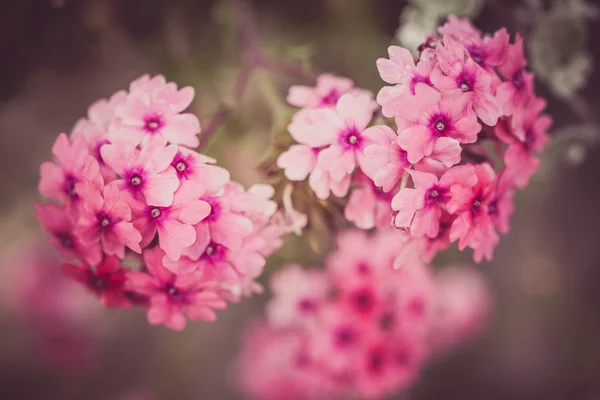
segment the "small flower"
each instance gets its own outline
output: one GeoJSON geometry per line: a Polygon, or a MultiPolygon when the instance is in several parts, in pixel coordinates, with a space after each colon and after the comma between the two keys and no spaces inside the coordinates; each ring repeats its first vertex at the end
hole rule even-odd
{"type": "Polygon", "coordinates": [[[39,190],[42,195],[59,201],[63,204],[70,205],[75,203],[80,199],[75,189],[75,185],[80,182],[87,180],[97,187],[103,187],[103,179],[100,173],[98,163],[94,158],[90,156],[87,143],[82,136],[75,136],[71,143],[66,134],[63,133],[58,136],[53,146],[52,151],[57,163],[46,162],[41,165],[40,172],[41,178],[39,184],[39,190]]]}
{"type": "Polygon", "coordinates": [[[205,187],[208,194],[217,195],[222,191],[224,186],[230,179],[230,173],[225,169],[211,164],[215,163],[215,160],[211,158],[198,153],[179,145],[171,165],[175,170],[180,181],[181,182],[188,180],[201,183],[205,187]]]}
{"type": "Polygon", "coordinates": [[[326,301],[329,290],[329,284],[325,274],[321,271],[306,270],[297,265],[289,265],[274,275],[271,280],[270,287],[273,296],[267,306],[266,312],[271,325],[278,328],[286,328],[305,323],[307,319],[313,318],[317,316],[320,308],[326,301]]]}
{"type": "Polygon", "coordinates": [[[80,216],[73,232],[81,241],[84,245],[91,246],[97,243],[101,243],[102,249],[105,254],[117,256],[120,260],[125,257],[125,246],[138,253],[141,253],[140,242],[143,238],[131,222],[131,210],[125,198],[123,198],[117,185],[113,183],[107,185],[101,191],[87,182],[77,184],[77,191],[82,199],[82,204],[80,216]]]}
{"type": "Polygon", "coordinates": [[[158,136],[151,139],[139,152],[134,146],[123,143],[117,143],[106,145],[101,148],[101,154],[107,165],[111,167],[120,177],[118,181],[120,189],[129,192],[133,197],[150,205],[159,206],[170,206],[173,202],[173,195],[179,185],[179,180],[175,171],[170,165],[177,151],[177,147],[173,145],[166,146],[165,140],[158,136]]]}
{"type": "Polygon", "coordinates": [[[390,206],[392,195],[383,191],[375,186],[371,180],[365,176],[357,179],[358,186],[352,190],[347,204],[344,210],[344,216],[348,221],[353,222],[359,229],[370,229],[376,227],[380,229],[390,228],[392,210],[390,206]]]}
{"type": "Polygon", "coordinates": [[[329,74],[321,74],[317,79],[317,83],[316,87],[301,86],[297,85],[290,88],[286,99],[288,103],[296,107],[309,108],[335,107],[340,97],[346,93],[350,93],[358,94],[367,92],[363,90],[354,88],[354,83],[350,78],[339,77],[329,74]]]}
{"type": "Polygon", "coordinates": [[[522,107],[533,95],[533,74],[526,71],[525,68],[527,62],[524,54],[523,39],[518,33],[514,44],[510,45],[504,63],[498,66],[498,71],[505,80],[497,88],[496,96],[498,101],[502,107],[505,115],[510,116],[518,109],[522,107]]]}
{"type": "Polygon", "coordinates": [[[193,148],[199,146],[199,140],[196,135],[201,131],[198,118],[192,114],[181,114],[192,102],[194,95],[194,88],[186,87],[178,90],[174,83],[166,83],[164,77],[159,75],[153,78],[146,75],[131,84],[130,92],[126,100],[115,108],[115,114],[119,120],[112,124],[109,129],[110,142],[125,141],[135,146],[152,137],[161,136],[167,141],[174,144],[179,144],[193,148]]]}
{"type": "Polygon", "coordinates": [[[38,219],[46,231],[51,234],[51,243],[59,249],[63,258],[69,261],[79,259],[91,265],[96,265],[101,261],[102,257],[100,243],[98,242],[88,245],[84,245],[78,236],[73,233],[75,223],[72,219],[73,217],[66,209],[55,204],[36,204],[36,214],[38,219]]]}
{"type": "Polygon", "coordinates": [[[176,275],[166,269],[162,263],[165,254],[159,247],[144,251],[144,260],[149,273],[133,271],[128,274],[127,285],[128,289],[145,296],[149,297],[149,308],[147,314],[148,322],[152,325],[164,325],[173,330],[182,330],[186,324],[186,316],[191,320],[204,320],[210,322],[214,321],[216,317],[214,309],[225,309],[226,304],[215,291],[215,282],[205,278],[201,272],[183,275],[176,275]]]}
{"type": "Polygon", "coordinates": [[[436,47],[439,69],[432,70],[431,79],[435,87],[443,91],[455,89],[465,95],[470,95],[466,108],[467,113],[474,119],[478,117],[487,125],[492,126],[496,125],[498,118],[503,115],[503,111],[492,92],[492,74],[485,71],[470,57],[465,57],[466,50],[461,42],[451,36],[445,34],[443,42],[436,47]]]}
{"type": "Polygon", "coordinates": [[[292,181],[302,181],[306,179],[311,172],[316,168],[319,149],[307,145],[299,144],[291,145],[288,150],[284,152],[277,158],[277,167],[284,169],[285,176],[292,181]]]}
{"type": "Polygon", "coordinates": [[[473,166],[455,166],[444,173],[439,180],[435,175],[429,173],[417,171],[409,171],[413,180],[414,188],[404,188],[392,199],[392,208],[397,212],[394,222],[397,228],[410,228],[411,235],[417,237],[425,235],[431,238],[437,237],[439,233],[440,221],[447,202],[451,199],[453,186],[458,185],[469,187],[475,186],[477,179],[473,166]]]}
{"type": "Polygon", "coordinates": [[[438,31],[441,35],[453,35],[462,41],[473,60],[488,72],[493,72],[492,68],[501,65],[505,60],[509,44],[509,36],[505,27],[495,32],[493,36],[486,35],[482,37],[481,32],[473,26],[467,18],[461,19],[453,15],[449,15],[447,23],[439,28],[438,31]]]}
{"type": "Polygon", "coordinates": [[[111,256],[106,256],[98,266],[94,268],[86,265],[65,263],[63,269],[64,274],[71,279],[81,284],[101,299],[103,307],[116,307],[127,308],[130,304],[125,288],[125,283],[128,273],[126,269],[121,268],[121,264],[118,258],[111,256]]]}
{"type": "Polygon", "coordinates": [[[468,103],[470,96],[455,91],[441,93],[425,84],[417,84],[414,102],[407,104],[397,119],[400,128],[398,142],[401,147],[406,150],[408,161],[412,163],[419,162],[423,157],[430,156],[433,152],[437,141],[442,138],[448,138],[461,143],[474,143],[477,139],[477,135],[482,126],[470,118],[464,116],[464,110],[468,103]]]}
{"type": "Polygon", "coordinates": [[[145,247],[158,234],[158,246],[165,251],[168,257],[175,261],[179,259],[184,251],[196,241],[196,231],[193,226],[209,215],[211,211],[208,203],[200,199],[204,192],[204,188],[200,185],[191,181],[184,181],[174,195],[172,205],[164,206],[147,205],[134,200],[130,203],[134,213],[133,225],[142,233],[142,243],[145,247]]]}

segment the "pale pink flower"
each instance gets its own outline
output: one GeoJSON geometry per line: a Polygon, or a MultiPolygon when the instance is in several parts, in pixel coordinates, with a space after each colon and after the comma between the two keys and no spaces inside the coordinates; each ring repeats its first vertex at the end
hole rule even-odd
{"type": "Polygon", "coordinates": [[[95,267],[90,267],[84,264],[78,264],[64,263],[63,272],[66,276],[82,285],[100,298],[104,307],[116,307],[125,308],[129,307],[130,302],[126,293],[125,283],[129,271],[121,267],[121,263],[118,258],[111,256],[107,256],[95,267]]]}
{"type": "Polygon", "coordinates": [[[347,93],[352,93],[357,94],[366,93],[366,91],[360,89],[354,88],[354,84],[352,80],[348,78],[335,76],[330,74],[321,74],[317,79],[317,83],[315,87],[296,85],[290,88],[286,99],[288,103],[296,107],[309,108],[335,107],[340,97],[347,93]]]}
{"type": "MultiPolygon", "coordinates": [[[[447,204],[447,210],[456,217],[452,225],[450,233],[450,241],[458,241],[460,251],[468,246],[474,249],[485,249],[486,258],[491,259],[491,251],[498,238],[495,232],[493,222],[489,215],[489,205],[492,201],[497,184],[496,176],[489,163],[474,165],[477,182],[474,186],[456,185],[451,187],[451,198],[447,204]]],[[[478,253],[476,258],[480,258],[478,253]]]]}
{"type": "Polygon", "coordinates": [[[209,215],[211,211],[208,203],[199,198],[205,193],[203,186],[191,181],[184,181],[174,195],[172,205],[162,207],[160,206],[148,205],[132,199],[130,203],[134,213],[133,225],[141,233],[142,245],[146,247],[158,233],[158,246],[165,251],[168,257],[175,261],[179,259],[184,251],[196,241],[196,231],[193,226],[209,215]]]}
{"type": "Polygon", "coordinates": [[[70,214],[66,209],[55,204],[42,204],[36,203],[36,215],[42,226],[51,236],[50,242],[59,249],[63,258],[68,261],[79,259],[91,265],[95,265],[99,263],[102,258],[100,242],[94,243],[90,245],[84,245],[78,236],[73,233],[75,222],[70,214]]]}
{"type": "Polygon", "coordinates": [[[207,193],[211,195],[218,195],[222,191],[225,184],[229,182],[230,178],[229,172],[224,168],[213,165],[217,160],[203,155],[182,146],[178,146],[177,151],[170,165],[175,169],[180,182],[188,180],[202,184],[205,188],[207,193]]]}
{"type": "Polygon", "coordinates": [[[492,305],[490,290],[483,275],[472,268],[450,266],[445,268],[435,277],[436,289],[434,307],[432,317],[432,325],[429,340],[436,352],[446,352],[480,333],[488,321],[492,305]]]}
{"type": "Polygon", "coordinates": [[[373,116],[368,107],[372,100],[366,95],[357,96],[347,94],[340,98],[335,110],[331,109],[323,109],[322,120],[315,124],[312,129],[317,129],[325,136],[331,137],[332,141],[331,145],[319,153],[318,158],[319,165],[330,173],[331,178],[337,182],[342,181],[346,175],[350,175],[358,164],[363,171],[369,168],[363,154],[363,149],[368,143],[368,139],[362,134],[373,116]]]}
{"type": "Polygon", "coordinates": [[[76,189],[82,200],[80,215],[73,232],[85,246],[92,246],[100,242],[104,254],[116,256],[122,260],[125,255],[125,246],[138,253],[141,253],[140,243],[142,236],[130,221],[132,217],[131,210],[126,198],[121,193],[116,183],[107,184],[101,191],[89,183],[85,182],[76,185],[76,189]]]}
{"type": "Polygon", "coordinates": [[[466,108],[467,115],[473,118],[478,117],[487,125],[492,126],[496,124],[499,117],[503,115],[503,111],[493,94],[491,86],[493,73],[485,72],[472,58],[468,56],[465,47],[455,38],[446,34],[436,48],[439,69],[434,69],[431,74],[431,80],[435,87],[442,91],[457,90],[464,93],[464,96],[470,95],[466,108]]]}
{"type": "Polygon", "coordinates": [[[526,71],[525,67],[527,63],[524,53],[524,46],[522,38],[518,33],[514,44],[510,45],[504,63],[498,66],[498,71],[505,80],[497,88],[496,96],[504,111],[505,115],[510,116],[518,109],[522,107],[533,95],[534,78],[532,73],[526,71]]]}
{"type": "Polygon", "coordinates": [[[200,132],[200,124],[198,119],[195,115],[187,113],[181,114],[192,102],[194,95],[193,87],[185,87],[179,90],[173,82],[166,83],[164,77],[159,75],[153,78],[146,75],[131,84],[129,94],[126,100],[115,108],[115,114],[119,119],[109,127],[109,138],[111,142],[124,141],[136,145],[151,137],[162,136],[170,143],[179,144],[192,148],[199,146],[199,140],[196,135],[200,132]]]}
{"type": "Polygon", "coordinates": [[[205,278],[201,272],[182,275],[176,275],[165,268],[162,262],[165,254],[160,248],[145,250],[143,255],[146,267],[149,273],[133,271],[128,274],[127,288],[139,294],[149,297],[149,307],[147,315],[148,321],[151,325],[164,325],[173,330],[182,330],[186,324],[186,316],[191,320],[202,320],[210,322],[214,321],[216,317],[214,310],[226,308],[226,304],[215,291],[215,282],[205,278]]]}
{"type": "Polygon", "coordinates": [[[98,163],[94,158],[90,156],[87,143],[82,136],[76,136],[70,141],[66,134],[62,133],[57,138],[52,148],[52,153],[57,163],[47,162],[42,163],[40,170],[40,181],[38,187],[40,193],[44,196],[57,200],[66,205],[71,205],[79,200],[79,196],[74,188],[76,184],[87,180],[100,189],[103,185],[103,179],[100,173],[98,163]]]}
{"type": "Polygon", "coordinates": [[[392,198],[392,194],[383,192],[379,187],[378,189],[368,177],[362,177],[357,180],[358,186],[351,191],[348,201],[344,210],[344,216],[348,221],[353,222],[359,229],[370,229],[376,227],[379,229],[391,228],[391,220],[392,210],[390,204],[392,198]]]}
{"type": "Polygon", "coordinates": [[[473,26],[470,20],[466,18],[461,19],[453,15],[449,15],[447,23],[437,29],[441,35],[453,35],[462,41],[472,59],[488,72],[493,72],[492,67],[500,65],[504,62],[509,45],[509,36],[505,27],[495,32],[493,36],[486,35],[482,36],[481,32],[473,26]]]}
{"type": "Polygon", "coordinates": [[[304,181],[314,169],[316,167],[319,150],[310,146],[302,144],[296,144],[291,146],[288,150],[284,152],[277,158],[277,167],[284,169],[285,176],[292,181],[304,181]]]}
{"type": "Polygon", "coordinates": [[[266,314],[271,326],[278,328],[289,328],[305,323],[307,319],[315,318],[318,314],[320,308],[325,302],[330,289],[328,280],[324,272],[319,270],[308,270],[296,265],[288,265],[271,277],[270,288],[272,296],[266,308],[266,314]]]}
{"type": "Polygon", "coordinates": [[[437,141],[441,139],[449,139],[463,143],[474,143],[477,139],[477,135],[482,126],[470,118],[464,116],[464,110],[468,103],[471,94],[454,91],[442,93],[424,84],[417,84],[415,95],[412,102],[406,104],[397,118],[397,123],[400,128],[399,132],[398,143],[407,153],[408,161],[412,163],[419,162],[423,157],[430,156],[433,152],[437,141]]]}
{"type": "Polygon", "coordinates": [[[477,177],[472,166],[455,166],[444,173],[439,180],[434,174],[412,170],[410,172],[415,188],[404,188],[394,197],[391,204],[393,210],[397,211],[394,221],[396,227],[403,228],[410,228],[411,235],[418,237],[425,235],[434,239],[439,233],[440,220],[446,204],[451,199],[452,187],[456,185],[463,185],[469,187],[474,186],[477,181],[477,177]]]}
{"type": "Polygon", "coordinates": [[[121,179],[117,180],[121,190],[125,190],[137,199],[153,206],[170,206],[173,202],[173,195],[180,184],[175,169],[170,166],[178,149],[175,145],[166,145],[166,141],[157,135],[150,139],[140,151],[131,145],[123,143],[117,143],[105,145],[101,149],[102,156],[107,165],[117,172],[121,179]]]}
{"type": "Polygon", "coordinates": [[[377,95],[377,101],[382,107],[382,114],[386,117],[395,117],[406,101],[410,101],[410,96],[415,94],[415,88],[418,83],[422,83],[431,86],[430,74],[436,65],[435,54],[432,50],[424,50],[421,54],[420,59],[416,65],[412,55],[407,49],[396,46],[388,47],[389,59],[381,58],[377,60],[377,67],[382,78],[385,82],[396,85],[383,87],[377,95]]]}
{"type": "Polygon", "coordinates": [[[316,168],[312,172],[309,177],[309,184],[316,196],[320,199],[325,200],[329,197],[332,192],[334,196],[341,198],[346,196],[350,187],[351,181],[351,175],[346,175],[339,181],[332,179],[330,172],[318,164],[316,168]]]}

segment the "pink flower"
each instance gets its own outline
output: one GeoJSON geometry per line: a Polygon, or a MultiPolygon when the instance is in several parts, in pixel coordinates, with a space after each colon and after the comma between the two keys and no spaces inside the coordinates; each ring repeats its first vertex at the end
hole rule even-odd
{"type": "Polygon", "coordinates": [[[173,202],[173,195],[179,185],[179,180],[175,171],[170,165],[173,160],[177,150],[175,145],[166,146],[166,141],[158,136],[150,139],[140,152],[134,146],[122,143],[107,144],[101,148],[101,153],[104,160],[121,178],[118,182],[121,190],[125,190],[140,201],[144,200],[147,204],[155,206],[170,206],[173,202]]]}
{"type": "MultiPolygon", "coordinates": [[[[376,186],[381,187],[384,192],[388,192],[394,188],[399,180],[405,175],[407,170],[412,164],[408,161],[407,152],[400,147],[397,134],[386,125],[369,127],[365,130],[364,135],[370,139],[370,144],[365,147],[364,153],[370,165],[365,174],[371,178],[376,186]]],[[[418,163],[414,164],[415,169],[435,173],[441,173],[452,166],[460,162],[461,147],[457,141],[447,138],[439,138],[435,143],[432,153],[428,156],[421,159],[418,163]]]]}
{"type": "Polygon", "coordinates": [[[194,226],[196,233],[196,239],[191,246],[187,247],[183,253],[193,260],[197,260],[205,253],[210,242],[224,246],[230,250],[237,251],[242,245],[244,238],[248,236],[252,232],[253,226],[252,221],[247,217],[243,215],[239,211],[238,207],[243,206],[238,200],[240,195],[234,188],[231,182],[226,185],[223,195],[216,197],[202,197],[201,200],[210,206],[210,210],[209,214],[194,226]]]}
{"type": "Polygon", "coordinates": [[[287,328],[306,323],[306,320],[317,316],[320,308],[325,302],[330,288],[329,283],[323,271],[307,270],[297,265],[289,265],[272,276],[270,286],[272,297],[267,306],[266,311],[269,322],[272,326],[279,328],[287,328]]]}
{"type": "Polygon", "coordinates": [[[397,228],[410,228],[411,235],[418,237],[425,235],[434,239],[439,233],[440,221],[447,202],[451,199],[453,186],[458,185],[472,187],[477,183],[477,177],[472,166],[455,166],[444,173],[439,180],[435,175],[429,173],[417,171],[409,171],[412,177],[415,188],[404,188],[392,199],[392,209],[398,212],[394,221],[397,228]]]}
{"type": "Polygon", "coordinates": [[[309,108],[335,107],[340,97],[347,93],[352,93],[356,94],[367,93],[363,90],[354,88],[354,83],[350,78],[339,77],[329,74],[321,74],[317,79],[317,83],[316,87],[312,87],[296,85],[290,88],[286,99],[288,103],[296,107],[309,108]]]}
{"type": "Polygon", "coordinates": [[[152,78],[146,75],[131,84],[129,94],[126,100],[115,108],[115,115],[120,119],[109,127],[109,137],[111,142],[124,141],[136,145],[149,138],[159,135],[165,138],[168,142],[194,148],[200,144],[196,135],[200,132],[200,124],[198,118],[192,114],[181,114],[192,102],[194,95],[194,88],[186,87],[178,90],[176,85],[171,82],[167,83],[162,75],[152,78]]]}
{"type": "Polygon", "coordinates": [[[92,246],[99,242],[105,254],[116,256],[122,260],[125,255],[125,246],[138,253],[141,253],[140,242],[143,238],[131,222],[131,210],[125,198],[123,198],[116,184],[111,183],[100,190],[86,182],[77,184],[76,189],[82,200],[81,213],[73,232],[85,246],[92,246]]]}
{"type": "Polygon", "coordinates": [[[392,117],[396,116],[403,105],[411,96],[415,94],[415,88],[418,83],[423,83],[431,86],[430,75],[436,63],[435,58],[435,53],[430,50],[425,50],[421,55],[419,62],[415,65],[412,55],[407,49],[396,46],[388,47],[389,59],[381,58],[377,60],[377,67],[382,79],[386,82],[396,86],[387,86],[381,89],[377,96],[377,101],[382,107],[382,114],[386,117],[392,117]]]}
{"type": "Polygon", "coordinates": [[[359,178],[357,187],[352,190],[347,204],[344,210],[344,216],[348,221],[353,222],[359,229],[370,229],[376,227],[380,229],[390,228],[391,224],[391,218],[392,210],[390,206],[392,195],[384,192],[375,186],[369,178],[363,176],[363,180],[359,178]]]}
{"type": "Polygon", "coordinates": [[[96,160],[90,156],[87,144],[82,136],[78,136],[74,137],[72,143],[68,138],[66,134],[62,133],[58,137],[53,145],[52,152],[57,163],[46,162],[41,165],[40,172],[41,178],[39,184],[39,190],[42,195],[59,201],[64,204],[71,205],[79,200],[79,196],[75,189],[75,184],[87,180],[97,187],[102,187],[103,180],[99,170],[99,166],[96,160]]]}
{"type": "Polygon", "coordinates": [[[65,263],[63,269],[64,274],[71,279],[79,283],[85,287],[100,298],[104,307],[117,307],[126,308],[131,304],[125,291],[125,283],[128,273],[126,269],[121,268],[121,263],[119,259],[111,256],[106,256],[98,266],[94,268],[86,265],[65,263]]]}
{"type": "Polygon", "coordinates": [[[530,178],[539,167],[540,161],[533,155],[543,151],[550,139],[547,132],[552,124],[552,119],[548,115],[540,114],[547,104],[543,99],[534,97],[527,102],[526,106],[516,111],[509,120],[501,120],[495,129],[495,133],[501,140],[509,145],[504,155],[505,164],[517,187],[523,187],[527,185],[530,178]]]}
{"type": "Polygon", "coordinates": [[[285,176],[292,181],[304,181],[315,168],[317,164],[317,157],[319,153],[319,150],[303,144],[296,144],[291,146],[288,150],[284,152],[277,158],[277,167],[284,169],[285,176]]]}
{"type": "Polygon", "coordinates": [[[497,186],[492,199],[488,207],[488,213],[498,231],[504,234],[508,233],[510,229],[509,221],[514,209],[514,204],[513,200],[514,192],[514,179],[510,171],[504,170],[499,174],[497,186]]]}
{"type": "Polygon", "coordinates": [[[436,88],[443,91],[458,89],[466,95],[470,94],[466,108],[467,114],[473,118],[478,117],[487,125],[492,126],[496,124],[499,117],[503,115],[502,109],[493,94],[491,86],[492,80],[492,74],[485,71],[470,57],[466,56],[466,49],[457,39],[449,35],[445,35],[443,43],[439,43],[436,49],[439,69],[433,69],[431,76],[431,80],[436,88]]]}
{"type": "Polygon", "coordinates": [[[477,135],[482,126],[470,118],[464,116],[464,110],[468,103],[471,94],[460,93],[456,91],[441,93],[425,84],[417,84],[414,100],[406,104],[397,120],[400,129],[398,140],[399,145],[406,150],[408,161],[414,163],[419,162],[423,157],[430,156],[433,152],[437,141],[446,138],[463,143],[474,143],[477,139],[477,135]]]}
{"type": "Polygon", "coordinates": [[[214,281],[206,279],[201,272],[183,275],[175,275],[163,266],[162,261],[165,255],[161,249],[155,248],[143,252],[144,260],[149,273],[133,271],[128,274],[127,287],[136,293],[149,297],[149,307],[147,315],[148,321],[151,325],[164,325],[173,330],[182,330],[186,324],[186,316],[191,320],[203,320],[211,322],[216,318],[214,309],[224,309],[226,304],[215,291],[214,281]]]}
{"type": "Polygon", "coordinates": [[[204,187],[191,181],[184,181],[174,195],[172,205],[161,207],[162,206],[147,205],[134,200],[131,203],[134,213],[133,225],[142,233],[142,245],[145,246],[149,244],[158,232],[158,246],[165,251],[168,257],[175,261],[179,259],[184,251],[196,241],[196,230],[192,227],[210,214],[210,205],[199,198],[204,194],[204,187]]]}
{"type": "MultiPolygon", "coordinates": [[[[447,210],[456,217],[451,227],[450,236],[451,241],[459,240],[458,249],[462,250],[467,246],[477,250],[485,250],[486,258],[491,259],[491,251],[498,240],[497,234],[495,232],[493,222],[489,215],[489,205],[493,199],[493,195],[497,185],[496,177],[493,168],[487,163],[474,165],[477,182],[475,186],[456,185],[451,188],[451,198],[447,204],[447,210]]],[[[476,261],[480,260],[481,253],[476,254],[476,261]]]]}
{"type": "Polygon", "coordinates": [[[507,30],[503,28],[494,33],[491,37],[487,35],[483,36],[479,30],[475,28],[467,18],[461,19],[453,15],[448,15],[448,22],[439,28],[438,31],[441,35],[453,35],[462,41],[472,59],[488,72],[493,72],[492,67],[500,65],[504,62],[509,45],[509,36],[507,30]]]}
{"type": "Polygon", "coordinates": [[[351,175],[345,175],[339,182],[331,178],[331,173],[318,163],[317,166],[309,176],[309,184],[318,198],[324,200],[328,198],[332,192],[337,197],[342,198],[346,196],[350,187],[351,181],[351,175]]]}
{"type": "Polygon", "coordinates": [[[517,33],[515,43],[509,47],[504,63],[498,66],[498,71],[505,81],[498,86],[496,96],[504,111],[505,115],[510,116],[518,109],[522,107],[533,95],[533,74],[526,71],[525,68],[527,62],[524,55],[523,40],[521,36],[517,33]]]}
{"type": "Polygon", "coordinates": [[[217,195],[221,192],[224,186],[230,179],[230,174],[226,169],[212,165],[215,160],[179,145],[177,151],[170,165],[175,169],[181,183],[182,181],[189,180],[200,183],[205,187],[208,194],[217,195]]]}
{"type": "Polygon", "coordinates": [[[346,94],[340,98],[335,111],[331,109],[322,109],[321,115],[322,119],[311,127],[318,130],[325,136],[331,138],[331,145],[318,154],[319,165],[330,173],[331,178],[338,183],[353,172],[357,163],[363,171],[369,167],[363,155],[363,150],[369,140],[362,134],[372,118],[372,114],[369,108],[371,101],[368,95],[355,96],[351,94],[346,94]]]}
{"type": "Polygon", "coordinates": [[[37,217],[44,229],[52,235],[50,242],[59,249],[63,258],[69,261],[80,259],[91,265],[96,265],[101,261],[102,257],[100,243],[96,242],[91,245],[84,245],[78,236],[73,233],[75,224],[71,216],[66,209],[55,204],[37,204],[36,206],[36,211],[37,217]]]}

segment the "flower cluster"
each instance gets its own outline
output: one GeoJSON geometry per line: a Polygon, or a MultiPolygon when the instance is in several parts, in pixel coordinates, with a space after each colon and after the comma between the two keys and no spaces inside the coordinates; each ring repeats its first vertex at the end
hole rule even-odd
{"type": "Polygon", "coordinates": [[[469,21],[450,16],[448,22],[439,28],[439,37],[431,36],[423,46],[416,64],[408,50],[394,46],[389,48],[389,59],[379,59],[377,65],[382,79],[394,86],[384,87],[377,96],[383,115],[395,119],[397,131],[387,126],[372,127],[364,133],[373,143],[363,150],[372,167],[364,172],[387,193],[398,180],[409,176],[412,183],[395,194],[391,202],[394,213],[393,224],[420,239],[429,260],[440,250],[448,247],[451,242],[458,241],[459,250],[469,247],[473,249],[475,262],[492,258],[493,250],[499,240],[497,232],[506,233],[509,229],[509,219],[513,209],[512,197],[515,189],[524,187],[541,163],[537,157],[548,141],[547,130],[552,122],[549,116],[542,114],[546,102],[534,94],[533,75],[527,71],[522,39],[518,34],[512,45],[505,29],[498,30],[493,36],[483,36],[469,21]]]}
{"type": "Polygon", "coordinates": [[[553,120],[542,112],[546,103],[533,92],[533,73],[527,72],[522,39],[518,34],[511,45],[506,28],[484,37],[469,21],[450,16],[448,22],[439,28],[439,36],[431,35],[423,45],[416,63],[408,50],[395,46],[389,47],[389,59],[379,59],[377,65],[382,79],[393,86],[382,87],[376,99],[383,117],[394,118],[396,129],[386,125],[368,126],[375,110],[368,92],[354,88],[348,79],[322,74],[314,88],[294,86],[290,90],[287,102],[303,108],[294,115],[288,129],[297,142],[278,157],[278,164],[290,181],[308,180],[317,198],[327,199],[331,194],[344,198],[354,184],[344,212],[346,219],[365,229],[393,227],[407,231],[419,244],[427,262],[456,240],[460,249],[473,248],[475,261],[490,259],[499,240],[498,233],[508,233],[514,190],[526,186],[540,164],[538,156],[548,142],[547,131],[553,120]]]}
{"type": "Polygon", "coordinates": [[[274,275],[271,282],[272,298],[267,306],[267,319],[252,326],[244,339],[243,349],[237,364],[237,374],[240,386],[250,398],[266,400],[293,399],[383,398],[408,387],[416,380],[424,364],[435,350],[455,345],[471,336],[487,314],[487,292],[481,278],[470,269],[460,270],[447,279],[445,275],[439,281],[415,253],[406,267],[398,271],[391,269],[401,244],[409,243],[408,234],[389,230],[372,236],[357,230],[342,233],[338,238],[338,249],[327,258],[326,270],[305,269],[293,264],[274,275]]]}
{"type": "Polygon", "coordinates": [[[195,115],[183,112],[192,102],[195,92],[189,87],[178,89],[174,83],[165,81],[163,76],[143,76],[131,84],[128,92],[120,91],[107,100],[99,100],[88,109],[88,116],[78,122],[69,136],[60,133],[52,149],[55,161],[42,163],[39,190],[42,195],[55,201],[37,205],[38,218],[66,260],[65,273],[99,296],[106,307],[127,307],[132,304],[148,307],[148,319],[151,324],[162,324],[178,331],[185,326],[186,318],[212,321],[215,317],[214,310],[224,308],[227,300],[233,300],[260,289],[254,281],[261,273],[267,256],[281,244],[282,227],[271,224],[277,206],[268,198],[273,194],[270,186],[257,185],[247,191],[231,180],[228,171],[212,164],[216,161],[194,151],[199,144],[200,123],[195,115]],[[123,261],[132,254],[133,268],[126,268],[123,261]]]}
{"type": "Polygon", "coordinates": [[[325,200],[332,194],[338,197],[345,197],[353,186],[349,203],[345,211],[345,217],[360,227],[366,229],[388,225],[391,211],[389,204],[390,197],[376,188],[368,178],[360,172],[369,169],[369,164],[364,154],[364,150],[371,141],[365,136],[365,132],[372,119],[377,106],[373,99],[373,95],[369,91],[356,88],[350,79],[324,74],[318,77],[316,87],[294,86],[290,88],[287,100],[291,105],[302,108],[293,117],[287,129],[296,142],[276,159],[278,167],[283,169],[287,179],[291,181],[302,181],[308,178],[309,185],[319,199],[325,200]]]}

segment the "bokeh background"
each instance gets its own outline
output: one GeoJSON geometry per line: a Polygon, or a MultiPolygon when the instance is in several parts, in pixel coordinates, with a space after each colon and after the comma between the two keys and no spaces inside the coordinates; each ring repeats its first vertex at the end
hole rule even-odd
{"type": "MultiPolygon", "coordinates": [[[[162,73],[179,84],[194,86],[198,95],[192,109],[206,121],[222,103],[237,100],[228,97],[242,58],[234,11],[226,1],[178,0],[0,0],[0,253],[0,399],[97,400],[142,399],[239,399],[228,371],[238,349],[242,327],[260,313],[266,297],[257,296],[221,312],[215,324],[191,323],[182,334],[147,325],[143,311],[104,311],[93,299],[60,276],[60,266],[40,243],[40,230],[34,217],[39,164],[50,157],[50,148],[58,132],[69,131],[91,103],[120,89],[143,73],[162,73]],[[42,273],[31,268],[40,263],[48,267],[42,273]]],[[[405,396],[411,400],[495,399],[526,400],[600,400],[600,211],[598,121],[600,114],[600,69],[593,69],[600,55],[598,13],[593,1],[571,0],[306,0],[253,0],[261,47],[274,58],[353,78],[358,86],[377,91],[382,85],[374,64],[392,42],[413,47],[450,12],[472,17],[476,25],[486,33],[504,26],[525,36],[531,69],[538,74],[537,93],[548,98],[548,112],[554,117],[553,141],[545,156],[543,168],[516,200],[511,233],[503,238],[492,262],[476,266],[487,276],[495,298],[495,310],[489,327],[479,339],[429,366],[418,384],[405,396]]],[[[244,98],[205,151],[231,170],[234,178],[247,184],[261,181],[255,167],[264,155],[277,121],[276,108],[291,84],[304,82],[288,77],[260,72],[253,75],[244,98]]],[[[297,241],[289,243],[270,263],[269,271],[292,259],[311,264],[322,258],[297,241]]],[[[468,260],[469,254],[450,254],[435,264],[468,260]]]]}

